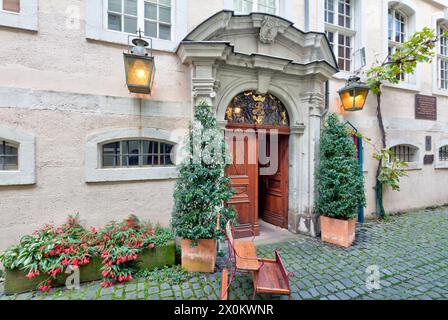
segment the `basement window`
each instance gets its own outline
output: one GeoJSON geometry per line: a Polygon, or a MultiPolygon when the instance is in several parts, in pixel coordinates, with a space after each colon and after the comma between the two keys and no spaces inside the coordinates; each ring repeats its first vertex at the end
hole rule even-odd
{"type": "Polygon", "coordinates": [[[448,163],[448,145],[446,145],[442,147],[439,150],[439,161],[447,161],[448,163]]]}
{"type": "Polygon", "coordinates": [[[173,166],[172,153],[173,145],[168,143],[152,140],[125,140],[123,141],[109,142],[109,143],[102,145],[102,168],[131,167],[160,166],[173,166]]]}
{"type": "Polygon", "coordinates": [[[398,145],[391,148],[390,149],[394,155],[399,160],[403,162],[416,162],[417,160],[417,150],[415,147],[408,145],[398,145]]]}
{"type": "Polygon", "coordinates": [[[0,170],[4,171],[11,170],[18,170],[18,148],[19,148],[18,144],[5,141],[6,140],[0,140],[0,170]]]}

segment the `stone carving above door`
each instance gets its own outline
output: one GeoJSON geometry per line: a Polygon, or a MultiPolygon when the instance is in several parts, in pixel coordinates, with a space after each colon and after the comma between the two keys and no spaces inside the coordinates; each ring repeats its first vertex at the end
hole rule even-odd
{"type": "Polygon", "coordinates": [[[259,37],[261,42],[267,44],[272,44],[277,36],[279,31],[279,24],[278,19],[272,18],[274,17],[265,16],[263,20],[261,25],[259,37]]]}

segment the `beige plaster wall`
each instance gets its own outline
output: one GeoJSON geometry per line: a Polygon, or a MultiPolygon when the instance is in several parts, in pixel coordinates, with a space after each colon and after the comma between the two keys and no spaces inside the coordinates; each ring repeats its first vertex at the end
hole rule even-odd
{"type": "MultiPolygon", "coordinates": [[[[69,100],[57,106],[46,107],[43,101],[37,109],[31,106],[0,104],[0,125],[12,127],[34,134],[36,138],[37,184],[30,186],[0,187],[0,250],[17,241],[20,237],[45,223],[61,223],[68,214],[79,212],[88,225],[101,225],[112,219],[120,219],[132,213],[167,225],[171,212],[174,180],[164,181],[130,182],[85,184],[84,180],[85,138],[96,131],[138,126],[138,118],[132,115],[93,111],[90,105],[87,110],[71,109],[69,100]]],[[[41,90],[97,96],[114,96],[132,98],[125,87],[122,54],[125,46],[96,41],[85,40],[85,1],[76,0],[39,0],[39,31],[35,33],[0,27],[0,88],[26,88],[29,96],[41,90]],[[66,28],[66,8],[71,5],[80,8],[81,20],[79,28],[66,28]]],[[[385,88],[383,100],[383,114],[390,124],[388,138],[406,137],[424,146],[424,136],[432,135],[434,145],[438,139],[448,138],[448,97],[438,95],[439,121],[433,122],[414,120],[414,93],[432,94],[432,66],[426,65],[421,67],[419,75],[421,84],[417,91],[385,88]]],[[[143,118],[143,126],[169,130],[187,127],[189,111],[177,118],[171,111],[169,102],[185,106],[191,102],[190,70],[181,63],[175,53],[154,51],[157,69],[153,95],[147,99],[159,105],[158,109],[164,116],[149,114],[143,118]]],[[[397,211],[439,204],[448,203],[448,170],[436,170],[431,166],[426,166],[421,170],[409,171],[409,177],[403,179],[401,193],[385,191],[386,210],[397,211]]],[[[363,112],[342,114],[336,92],[345,82],[341,80],[332,80],[331,85],[331,110],[339,113],[359,127],[363,133],[378,142],[374,97],[371,95],[363,112]]],[[[372,64],[377,54],[382,57],[383,30],[382,1],[367,1],[366,23],[369,29],[366,35],[368,65],[372,64]]],[[[188,0],[188,30],[192,30],[200,22],[223,8],[224,0],[188,0]]],[[[374,211],[373,189],[376,163],[366,154],[366,190],[368,202],[366,215],[374,211]]],[[[431,14],[444,9],[430,1],[414,0],[418,5],[422,25],[432,26],[431,14]]],[[[304,1],[297,0],[292,3],[290,17],[298,28],[304,29],[304,1]]],[[[317,18],[317,1],[311,0],[310,26],[312,30],[322,31],[317,18]]]]}
{"type": "MultiPolygon", "coordinates": [[[[448,96],[436,94],[433,90],[433,64],[427,63],[418,65],[416,86],[412,90],[383,86],[382,105],[382,111],[387,133],[387,141],[403,140],[422,145],[422,154],[434,154],[437,158],[436,144],[443,139],[448,139],[448,96]],[[415,120],[415,94],[434,95],[438,98],[438,121],[415,120]],[[432,151],[425,151],[425,136],[432,136],[432,151]]],[[[435,169],[435,164],[430,165],[423,165],[420,170],[408,170],[408,176],[402,179],[401,192],[395,192],[387,188],[383,194],[385,209],[389,212],[394,212],[417,208],[448,204],[448,190],[445,186],[448,179],[448,169],[435,169]]],[[[337,90],[344,86],[344,80],[332,79],[330,87],[330,110],[341,115],[342,119],[350,121],[366,136],[372,139],[372,143],[381,147],[378,125],[376,118],[376,97],[371,93],[362,112],[344,112],[340,106],[337,90]]],[[[368,27],[365,35],[367,63],[365,70],[373,65],[377,60],[383,60],[386,54],[384,50],[387,36],[384,32],[384,16],[387,12],[384,1],[364,1],[368,14],[362,17],[368,27]]],[[[373,188],[375,184],[376,161],[371,159],[373,148],[367,144],[365,151],[365,168],[367,204],[366,214],[371,216],[375,209],[375,201],[373,188]]],[[[433,14],[443,11],[444,7],[432,1],[413,0],[418,9],[417,31],[425,26],[433,27],[433,14]]]]}

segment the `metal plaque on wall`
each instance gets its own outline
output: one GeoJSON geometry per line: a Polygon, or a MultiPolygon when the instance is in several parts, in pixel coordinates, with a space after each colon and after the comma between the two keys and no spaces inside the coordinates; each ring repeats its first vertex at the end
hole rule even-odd
{"type": "Polygon", "coordinates": [[[416,94],[415,97],[415,119],[432,120],[437,120],[437,99],[436,97],[424,95],[416,94]]]}
{"type": "Polygon", "coordinates": [[[424,164],[427,165],[432,164],[434,161],[434,155],[425,155],[424,158],[424,164]]]}

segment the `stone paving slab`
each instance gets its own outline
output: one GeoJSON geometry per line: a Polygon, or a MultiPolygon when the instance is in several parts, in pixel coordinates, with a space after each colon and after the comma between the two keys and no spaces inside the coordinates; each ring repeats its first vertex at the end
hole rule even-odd
{"type": "MultiPolygon", "coordinates": [[[[282,248],[281,254],[287,270],[296,274],[291,280],[292,299],[338,300],[399,299],[448,299],[448,207],[438,209],[415,212],[393,217],[387,222],[370,222],[357,227],[356,241],[351,248],[345,249],[322,243],[319,239],[298,237],[281,243],[264,244],[257,247],[259,257],[273,257],[273,253],[276,248],[282,248]],[[368,271],[379,272],[378,287],[374,288],[366,284],[374,285],[368,271]]],[[[101,288],[98,282],[83,284],[79,290],[54,289],[48,293],[34,292],[8,296],[3,294],[3,284],[0,284],[0,300],[50,299],[55,300],[81,299],[86,300],[134,299],[139,300],[147,299],[151,300],[160,299],[214,300],[219,298],[220,286],[220,271],[213,274],[201,274],[192,278],[188,282],[177,285],[157,282],[150,278],[138,280],[109,288],[101,288]]],[[[229,300],[244,300],[252,298],[252,281],[250,275],[239,275],[232,284],[229,294],[229,300]]],[[[266,295],[257,295],[256,299],[285,299],[286,297],[266,295]]],[[[224,258],[220,258],[218,269],[222,268],[224,258]]]]}

